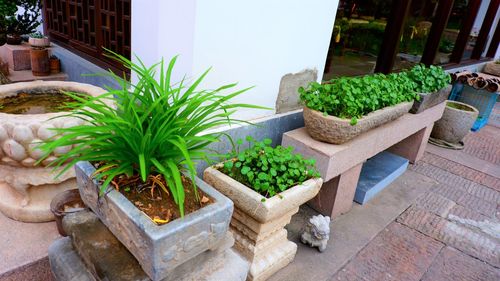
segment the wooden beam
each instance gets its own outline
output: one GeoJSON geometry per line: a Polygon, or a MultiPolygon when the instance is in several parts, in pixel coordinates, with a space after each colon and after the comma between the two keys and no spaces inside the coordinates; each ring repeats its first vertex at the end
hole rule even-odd
{"type": "Polygon", "coordinates": [[[450,57],[450,62],[456,63],[460,63],[462,59],[470,34],[482,1],[480,0],[470,0],[467,9],[467,17],[463,20],[457,39],[456,39],[454,48],[450,57]]]}
{"type": "Polygon", "coordinates": [[[488,50],[486,56],[487,57],[493,58],[495,55],[500,44],[500,20],[497,24],[495,31],[488,50]]]}
{"type": "Polygon", "coordinates": [[[440,40],[444,30],[447,24],[453,6],[454,0],[440,0],[436,11],[436,15],[433,21],[431,29],[427,39],[424,51],[422,55],[421,62],[427,65],[433,64],[434,59],[439,47],[440,40]]]}
{"type": "Polygon", "coordinates": [[[375,72],[389,73],[392,70],[399,46],[400,40],[403,30],[405,21],[407,17],[409,9],[411,5],[411,0],[394,0],[388,22],[384,32],[384,36],[380,51],[378,55],[375,70],[375,72]]]}
{"type": "Polygon", "coordinates": [[[489,34],[498,10],[500,4],[500,0],[491,0],[490,5],[489,3],[488,9],[484,18],[479,34],[477,38],[476,43],[471,56],[472,59],[479,59],[481,56],[486,46],[488,39],[489,34]]]}

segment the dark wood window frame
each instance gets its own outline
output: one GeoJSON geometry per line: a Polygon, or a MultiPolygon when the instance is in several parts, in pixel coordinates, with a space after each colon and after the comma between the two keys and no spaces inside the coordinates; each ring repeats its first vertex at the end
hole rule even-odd
{"type": "Polygon", "coordinates": [[[109,49],[128,58],[131,56],[131,5],[131,0],[43,0],[44,31],[54,42],[86,59],[95,64],[106,69],[110,69],[116,73],[128,72],[122,65],[111,59],[105,56],[104,48],[109,49]]]}

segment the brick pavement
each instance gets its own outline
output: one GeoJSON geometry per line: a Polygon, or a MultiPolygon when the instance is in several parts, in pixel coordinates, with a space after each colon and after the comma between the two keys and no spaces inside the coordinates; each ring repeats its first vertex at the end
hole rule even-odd
{"type": "MultiPolygon", "coordinates": [[[[484,167],[464,166],[445,157],[426,152],[422,160],[415,165],[411,165],[409,169],[439,182],[421,196],[392,223],[382,231],[339,271],[330,280],[420,280],[424,281],[437,280],[454,280],[500,281],[500,178],[481,172],[484,167]]],[[[500,165],[500,127],[487,126],[479,132],[468,135],[465,140],[466,148],[461,152],[488,162],[494,165],[500,165]]]]}

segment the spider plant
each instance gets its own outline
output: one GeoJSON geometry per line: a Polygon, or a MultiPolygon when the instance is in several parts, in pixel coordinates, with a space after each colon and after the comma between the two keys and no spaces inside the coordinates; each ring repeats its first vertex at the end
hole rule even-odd
{"type": "Polygon", "coordinates": [[[138,58],[137,64],[118,54],[110,52],[110,56],[117,60],[137,75],[137,82],[129,83],[112,73],[108,74],[122,85],[119,89],[107,88],[108,92],[98,97],[91,97],[70,93],[65,93],[77,101],[69,105],[74,109],[68,116],[85,120],[84,124],[74,127],[53,129],[58,133],[54,138],[41,144],[40,148],[45,152],[45,158],[59,146],[72,146],[71,150],[51,163],[54,168],[68,169],[79,161],[86,161],[103,163],[94,174],[95,178],[102,181],[100,192],[101,196],[115,177],[122,175],[132,176],[138,174],[144,183],[151,174],[162,174],[170,192],[163,186],[164,192],[172,196],[182,216],[184,215],[184,187],[181,179],[183,171],[192,179],[193,187],[198,200],[194,178],[196,174],[195,162],[199,160],[208,160],[205,149],[208,145],[221,139],[222,133],[211,133],[203,134],[206,130],[231,123],[247,123],[230,117],[240,108],[264,108],[248,104],[228,103],[234,98],[251,88],[233,90],[236,84],[225,85],[215,90],[197,89],[210,69],[189,85],[184,78],[178,83],[172,83],[171,78],[176,60],[176,56],[166,65],[163,61],[148,67],[138,58]]]}

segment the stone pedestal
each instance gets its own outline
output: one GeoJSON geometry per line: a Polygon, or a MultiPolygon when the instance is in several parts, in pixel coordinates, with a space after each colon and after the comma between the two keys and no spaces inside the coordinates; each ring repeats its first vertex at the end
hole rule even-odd
{"type": "Polygon", "coordinates": [[[233,201],[235,207],[230,226],[236,240],[235,247],[251,264],[247,280],[265,280],[282,268],[289,264],[294,259],[297,249],[297,245],[287,239],[287,232],[284,227],[290,222],[292,216],[299,211],[299,206],[306,202],[317,194],[323,182],[320,178],[310,179],[279,194],[267,199],[255,191],[231,178],[213,167],[209,167],[204,172],[204,180],[233,201]]]}
{"type": "Polygon", "coordinates": [[[24,70],[31,70],[30,51],[30,47],[28,43],[24,43],[20,45],[11,45],[5,44],[0,47],[0,56],[3,61],[8,63],[9,68],[15,71],[24,70]]]}
{"type": "MultiPolygon", "coordinates": [[[[70,236],[56,241],[49,247],[49,259],[54,278],[59,281],[94,280],[125,280],[142,281],[151,280],[131,254],[91,211],[83,211],[66,216],[63,221],[63,227],[70,236]]],[[[168,280],[235,281],[242,281],[246,279],[248,270],[248,263],[230,248],[235,243],[229,232],[224,242],[217,250],[207,251],[178,267],[164,280],[168,280]]]]}
{"type": "Polygon", "coordinates": [[[12,219],[24,222],[43,222],[55,220],[50,208],[50,204],[53,198],[59,193],[67,190],[76,188],[76,180],[73,178],[58,184],[50,184],[28,188],[27,194],[30,199],[26,202],[24,197],[7,183],[0,183],[0,211],[5,215],[12,219]]]}

